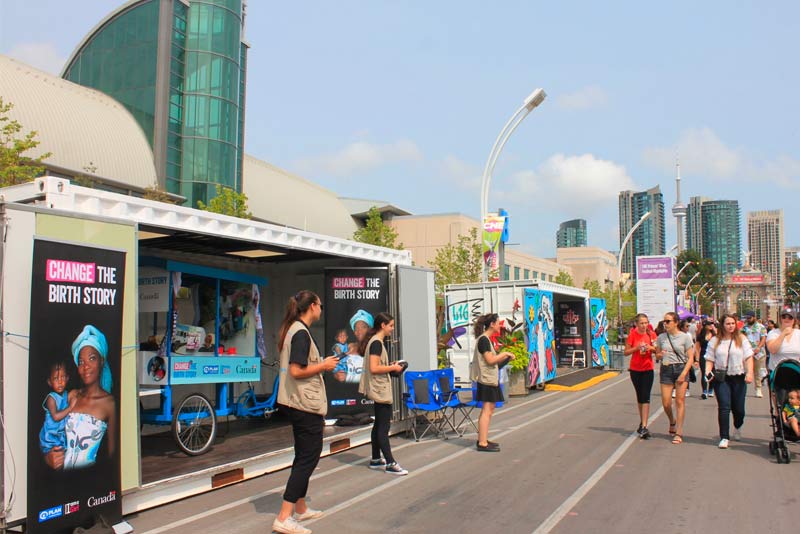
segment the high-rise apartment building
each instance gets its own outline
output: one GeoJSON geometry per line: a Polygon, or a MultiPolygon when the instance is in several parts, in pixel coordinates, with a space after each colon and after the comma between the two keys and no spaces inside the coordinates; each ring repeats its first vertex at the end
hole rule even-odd
{"type": "Polygon", "coordinates": [[[663,195],[659,186],[641,192],[627,191],[621,191],[618,198],[619,204],[619,232],[620,248],[625,237],[633,226],[637,223],[646,212],[653,212],[634,233],[624,251],[620,251],[622,258],[622,273],[630,273],[635,278],[635,258],[644,255],[665,255],[665,227],[663,195]]]}
{"type": "Polygon", "coordinates": [[[585,219],[573,219],[575,220],[566,221],[560,224],[556,238],[557,244],[557,248],[578,247],[587,247],[587,228],[585,219]]]}
{"type": "Polygon", "coordinates": [[[245,83],[247,48],[244,38],[244,4],[242,0],[134,0],[124,4],[105,18],[79,45],[66,64],[62,77],[73,82],[96,89],[114,98],[129,110],[142,128],[151,145],[160,188],[186,197],[188,206],[197,207],[197,200],[206,202],[215,196],[217,184],[242,192],[245,101],[245,83]]]}
{"type": "Polygon", "coordinates": [[[795,246],[791,247],[785,247],[784,258],[785,259],[784,264],[787,268],[788,267],[797,261],[800,261],[800,247],[795,246]]]}
{"type": "Polygon", "coordinates": [[[751,255],[750,263],[753,267],[770,274],[773,281],[773,297],[782,298],[784,290],[785,266],[784,231],[783,209],[748,212],[747,217],[748,239],[749,251],[751,255]]]}
{"type": "Polygon", "coordinates": [[[686,208],[686,238],[687,248],[695,250],[704,258],[708,258],[714,261],[719,272],[723,274],[730,274],[741,267],[741,218],[737,200],[712,200],[706,197],[692,197],[686,208]]]}

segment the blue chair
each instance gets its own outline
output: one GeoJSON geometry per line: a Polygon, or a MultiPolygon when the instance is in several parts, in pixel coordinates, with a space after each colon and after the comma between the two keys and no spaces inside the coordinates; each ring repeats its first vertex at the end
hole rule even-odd
{"type": "Polygon", "coordinates": [[[477,430],[475,423],[471,418],[471,412],[474,407],[472,399],[467,404],[460,398],[459,394],[471,391],[467,388],[455,388],[454,371],[452,368],[446,368],[433,371],[436,378],[436,397],[442,407],[445,417],[441,427],[446,436],[446,427],[449,426],[460,438],[465,433],[460,428],[467,422],[471,423],[473,427],[477,430]],[[457,417],[460,413],[461,419],[457,423],[457,417]]]}
{"type": "Polygon", "coordinates": [[[417,442],[424,437],[429,430],[433,429],[437,434],[441,433],[440,420],[443,414],[443,409],[436,396],[434,388],[435,378],[432,371],[406,371],[403,376],[407,391],[404,395],[406,406],[412,415],[412,432],[417,442]],[[420,416],[424,418],[426,426],[422,433],[418,437],[416,428],[420,416]]]}

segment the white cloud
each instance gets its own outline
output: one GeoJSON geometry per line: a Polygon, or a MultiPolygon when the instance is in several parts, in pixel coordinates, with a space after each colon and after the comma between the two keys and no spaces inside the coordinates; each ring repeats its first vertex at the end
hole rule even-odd
{"type": "Polygon", "coordinates": [[[458,185],[461,189],[465,189],[477,191],[480,187],[482,178],[482,170],[476,166],[466,162],[452,155],[447,155],[437,166],[440,175],[458,185]]]}
{"type": "Polygon", "coordinates": [[[682,175],[709,179],[715,181],[732,180],[746,182],[754,179],[766,181],[784,188],[793,189],[800,189],[800,160],[785,155],[759,160],[755,159],[743,149],[729,147],[708,127],[696,129],[689,129],[682,132],[676,144],[670,147],[651,147],[644,150],[643,159],[646,164],[670,174],[674,173],[676,154],[680,159],[682,175]]]}
{"type": "Polygon", "coordinates": [[[602,88],[592,85],[580,89],[573,92],[560,95],[556,98],[557,104],[561,109],[578,110],[589,109],[602,106],[606,104],[608,100],[607,94],[602,88]]]}
{"type": "Polygon", "coordinates": [[[534,203],[542,208],[558,208],[572,212],[582,211],[587,212],[603,210],[611,203],[615,203],[620,191],[635,188],[636,186],[624,167],[611,161],[599,159],[592,154],[569,156],[562,154],[555,154],[534,170],[523,171],[515,174],[512,179],[514,186],[513,190],[503,194],[505,201],[525,199],[525,204],[534,203]]]}
{"type": "Polygon", "coordinates": [[[676,154],[680,160],[682,172],[688,174],[706,176],[710,178],[723,179],[733,177],[742,169],[745,161],[739,151],[727,147],[709,127],[698,129],[688,129],[681,134],[675,146],[671,147],[658,147],[645,149],[643,156],[645,163],[666,172],[675,172],[676,154]]]}
{"type": "Polygon", "coordinates": [[[423,159],[422,152],[414,142],[409,140],[399,140],[395,142],[381,145],[363,141],[352,142],[337,152],[299,161],[296,165],[300,172],[312,174],[320,171],[341,177],[345,177],[364,173],[389,164],[405,162],[418,162],[423,159]]]}
{"type": "Polygon", "coordinates": [[[49,43],[39,42],[19,43],[6,54],[15,59],[28,64],[36,68],[55,75],[59,74],[65,63],[66,59],[60,55],[55,46],[49,43]]]}

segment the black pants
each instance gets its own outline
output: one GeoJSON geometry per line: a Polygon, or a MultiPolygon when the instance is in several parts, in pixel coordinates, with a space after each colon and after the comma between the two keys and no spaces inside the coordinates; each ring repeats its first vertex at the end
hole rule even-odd
{"type": "Polygon", "coordinates": [[[319,461],[323,444],[323,437],[324,419],[321,415],[309,413],[291,408],[285,407],[292,425],[294,440],[295,457],[283,497],[285,501],[295,503],[306,496],[308,488],[309,480],[319,461]]]}
{"type": "Polygon", "coordinates": [[[720,435],[720,439],[730,439],[730,415],[733,414],[733,419],[734,427],[738,429],[743,425],[745,416],[745,406],[747,386],[744,375],[728,375],[723,382],[712,381],[718,405],[718,420],[720,435]]]}
{"type": "Polygon", "coordinates": [[[629,370],[630,377],[635,389],[638,404],[649,404],[650,400],[651,392],[654,380],[654,370],[644,371],[629,370]]]}
{"type": "Polygon", "coordinates": [[[379,459],[382,453],[388,465],[394,462],[389,441],[389,432],[392,413],[392,405],[375,403],[374,406],[374,412],[375,418],[371,434],[372,454],[372,459],[379,459]]]}

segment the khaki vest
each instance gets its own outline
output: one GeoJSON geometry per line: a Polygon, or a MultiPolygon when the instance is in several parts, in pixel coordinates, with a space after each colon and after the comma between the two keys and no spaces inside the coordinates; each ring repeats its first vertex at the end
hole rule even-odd
{"type": "MultiPolygon", "coordinates": [[[[475,346],[470,375],[471,380],[476,381],[484,385],[495,386],[499,386],[498,372],[498,368],[497,364],[491,365],[487,363],[483,355],[478,351],[478,343],[480,338],[484,337],[488,340],[487,334],[483,334],[475,340],[475,346]]],[[[490,340],[490,345],[492,354],[496,354],[490,340]]]]}
{"type": "MultiPolygon", "coordinates": [[[[374,341],[381,341],[374,335],[367,344],[367,350],[365,351],[363,369],[359,386],[359,393],[360,393],[376,403],[385,404],[393,404],[392,384],[390,374],[379,374],[373,375],[370,371],[370,364],[371,356],[369,353],[369,348],[374,341]]],[[[384,366],[389,366],[388,355],[384,344],[381,342],[382,351],[380,358],[380,364],[384,366]]]]}
{"type": "MultiPolygon", "coordinates": [[[[282,405],[306,412],[324,416],[327,412],[327,396],[322,373],[304,379],[295,379],[288,373],[291,348],[291,341],[295,333],[301,330],[309,331],[301,321],[295,321],[290,327],[286,335],[283,347],[280,353],[279,389],[277,402],[282,405]]],[[[308,364],[318,364],[322,360],[318,350],[312,338],[308,358],[308,364]]]]}

